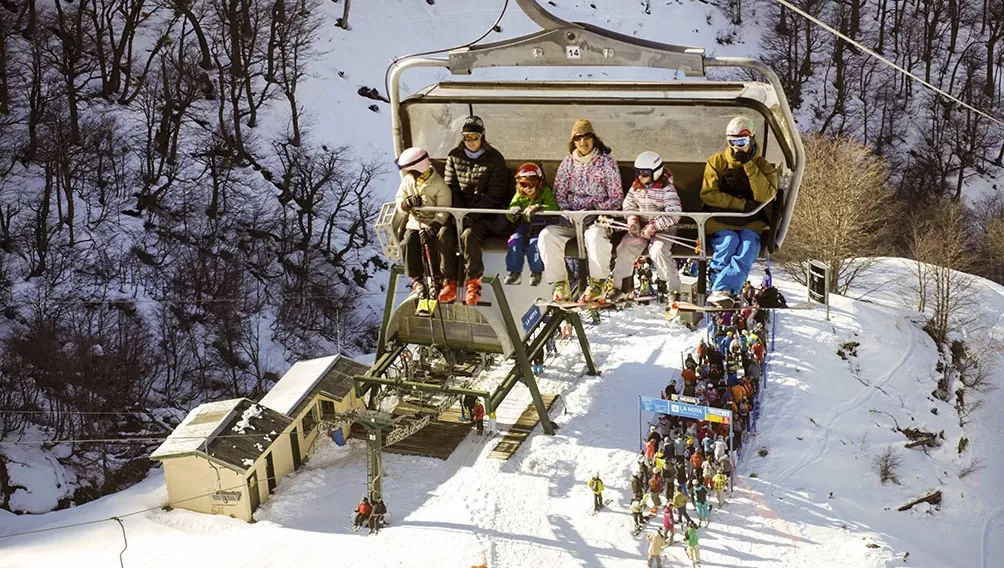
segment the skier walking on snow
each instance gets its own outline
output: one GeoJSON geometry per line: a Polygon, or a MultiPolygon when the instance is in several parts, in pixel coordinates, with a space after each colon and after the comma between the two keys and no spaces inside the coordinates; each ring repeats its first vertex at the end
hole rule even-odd
{"type": "Polygon", "coordinates": [[[640,528],[644,522],[642,511],[643,506],[640,498],[636,497],[632,501],[630,505],[630,511],[632,515],[635,525],[636,530],[640,528]]]}
{"type": "Polygon", "coordinates": [[[716,492],[719,505],[720,508],[724,506],[725,498],[724,494],[729,484],[728,478],[720,468],[713,479],[714,488],[716,492]]]}
{"type": "Polygon", "coordinates": [[[646,538],[650,543],[649,548],[648,564],[649,568],[653,567],[653,560],[655,561],[654,564],[657,568],[662,568],[661,552],[666,545],[666,538],[661,528],[656,531],[656,533],[647,535],[646,538]]]}
{"type": "Polygon", "coordinates": [[[588,487],[593,492],[594,498],[594,512],[598,512],[603,506],[603,500],[602,493],[604,489],[604,485],[597,472],[588,482],[588,487]]]}
{"type": "Polygon", "coordinates": [[[690,521],[687,533],[687,547],[686,552],[688,557],[692,562],[693,568],[700,568],[700,561],[698,537],[698,529],[697,525],[690,521]]]}
{"type": "Polygon", "coordinates": [[[709,522],[709,513],[707,499],[708,491],[699,477],[694,480],[694,486],[695,506],[697,510],[698,520],[704,522],[704,526],[708,526],[709,522]]]}
{"type": "Polygon", "coordinates": [[[674,516],[672,503],[667,503],[663,513],[663,525],[665,533],[668,537],[668,545],[672,546],[674,540],[675,528],[673,516],[674,516]]]}

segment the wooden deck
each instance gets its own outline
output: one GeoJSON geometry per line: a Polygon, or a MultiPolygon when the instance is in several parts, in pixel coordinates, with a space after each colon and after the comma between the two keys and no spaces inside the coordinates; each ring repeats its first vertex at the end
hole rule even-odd
{"type": "MultiPolygon", "coordinates": [[[[383,447],[384,452],[405,455],[415,455],[446,460],[466,437],[473,427],[472,423],[460,421],[459,406],[454,406],[441,414],[422,429],[394,445],[383,447]]],[[[425,409],[406,403],[400,403],[395,411],[396,414],[419,414],[425,409]]],[[[352,428],[352,437],[366,440],[365,427],[355,423],[352,428]]]]}
{"type": "MultiPolygon", "coordinates": [[[[539,417],[532,400],[518,419],[503,436],[501,440],[488,456],[500,460],[508,460],[519,448],[539,422],[539,417]]],[[[542,393],[542,398],[549,413],[559,395],[542,393]]]]}

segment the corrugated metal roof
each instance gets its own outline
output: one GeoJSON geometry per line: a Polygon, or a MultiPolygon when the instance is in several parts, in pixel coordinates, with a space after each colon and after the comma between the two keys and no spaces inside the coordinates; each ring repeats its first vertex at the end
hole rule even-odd
{"type": "Polygon", "coordinates": [[[158,459],[191,453],[196,451],[221,428],[227,418],[243,399],[233,399],[203,404],[193,409],[172,433],[168,437],[151,455],[151,459],[158,459]]]}
{"type": "Polygon", "coordinates": [[[245,471],[261,456],[292,422],[290,418],[261,405],[243,398],[230,414],[227,420],[219,431],[208,443],[208,455],[241,471],[245,471]]]}
{"type": "Polygon", "coordinates": [[[272,443],[293,420],[288,417],[247,399],[233,399],[204,404],[191,411],[164,443],[151,455],[151,459],[159,460],[193,454],[208,455],[240,472],[244,472],[270,447],[272,443]]]}
{"type": "Polygon", "coordinates": [[[293,416],[294,409],[309,395],[340,356],[336,355],[296,362],[280,379],[260,401],[260,404],[275,411],[288,416],[293,416]]]}

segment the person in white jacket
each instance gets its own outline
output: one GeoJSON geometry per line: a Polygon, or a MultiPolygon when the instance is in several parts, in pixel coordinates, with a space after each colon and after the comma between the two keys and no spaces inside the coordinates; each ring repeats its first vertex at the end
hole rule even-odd
{"type": "Polygon", "coordinates": [[[413,147],[405,150],[396,162],[402,173],[402,179],[395,198],[397,210],[408,217],[401,244],[406,274],[412,279],[412,291],[420,298],[430,297],[434,299],[439,290],[428,290],[424,279],[426,262],[430,262],[433,280],[439,282],[444,275],[448,277],[456,274],[457,263],[455,234],[446,225],[450,216],[446,213],[421,212],[414,209],[424,207],[450,207],[452,202],[451,192],[441,176],[436,172],[426,151],[421,148],[413,147]],[[428,247],[428,256],[426,259],[423,243],[428,247]]]}
{"type": "MultiPolygon", "coordinates": [[[[659,289],[662,294],[674,294],[672,300],[676,301],[681,285],[678,269],[672,256],[672,243],[659,236],[674,234],[679,218],[670,216],[656,216],[650,217],[631,215],[628,219],[628,234],[624,236],[617,248],[613,279],[614,286],[619,288],[612,291],[609,299],[618,300],[630,296],[633,290],[632,272],[637,259],[647,251],[655,267],[659,280],[659,289]]],[[[680,200],[672,180],[672,174],[663,164],[661,157],[655,152],[647,151],[640,154],[635,161],[636,178],[625,196],[622,209],[626,211],[655,212],[682,212],[680,200]]]]}

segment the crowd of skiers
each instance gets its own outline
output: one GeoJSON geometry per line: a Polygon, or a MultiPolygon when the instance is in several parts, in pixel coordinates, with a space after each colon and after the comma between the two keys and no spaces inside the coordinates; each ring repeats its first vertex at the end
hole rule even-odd
{"type": "MultiPolygon", "coordinates": [[[[646,537],[649,542],[649,565],[662,566],[661,549],[672,544],[679,524],[688,555],[694,567],[700,567],[699,528],[709,526],[712,507],[723,508],[732,494],[735,453],[742,441],[742,434],[751,428],[750,416],[763,372],[766,353],[766,323],[770,313],[756,308],[757,293],[748,281],[741,289],[741,305],[734,311],[716,313],[709,322],[709,338],[700,340],[695,357],[693,353],[687,355],[682,372],[670,382],[661,394],[661,398],[732,410],[733,419],[731,438],[729,424],[700,421],[660,414],[650,423],[630,479],[633,496],[629,508],[634,521],[635,535],[639,534],[651,516],[661,514],[661,528],[646,537]],[[695,512],[693,518],[688,510],[688,502],[695,512]]],[[[594,496],[594,513],[604,507],[602,493],[604,485],[597,473],[587,484],[594,496]]],[[[759,290],[760,295],[772,289],[769,269],[759,290]]]]}
{"type": "MultiPolygon", "coordinates": [[[[504,156],[487,141],[484,123],[477,115],[466,118],[458,145],[447,155],[443,177],[436,171],[426,150],[418,147],[407,148],[395,161],[403,177],[396,196],[397,212],[395,223],[402,245],[406,273],[412,280],[412,289],[420,297],[455,302],[460,282],[465,282],[465,304],[479,303],[483,273],[482,248],[485,237],[492,235],[508,238],[506,284],[520,283],[525,259],[529,263],[531,286],[545,281],[552,286],[555,302],[571,299],[565,260],[565,244],[576,236],[576,230],[565,218],[536,215],[542,211],[596,211],[682,212],[681,204],[669,169],[655,151],[644,151],[634,159],[635,178],[624,190],[617,162],[588,119],[580,119],[572,126],[567,155],[560,163],[551,186],[539,165],[527,162],[517,169],[514,182],[510,180],[504,156]],[[499,214],[471,213],[464,216],[460,233],[448,214],[423,211],[421,207],[448,207],[499,210],[499,214]],[[430,291],[427,276],[435,283],[430,291]]],[[[612,223],[596,218],[586,220],[584,243],[588,258],[589,281],[579,300],[589,302],[624,298],[633,291],[631,272],[636,260],[644,254],[651,258],[664,293],[680,290],[680,281],[670,248],[679,217],[632,215],[619,230],[626,232],[614,251],[612,223]]],[[[729,122],[725,134],[727,147],[707,160],[700,196],[705,211],[748,212],[773,198],[777,190],[777,169],[763,157],[756,140],[753,120],[739,116],[729,122]]],[[[764,212],[727,221],[709,220],[705,226],[713,252],[709,265],[710,303],[731,308],[760,250],[760,237],[768,225],[764,212]]]]}

